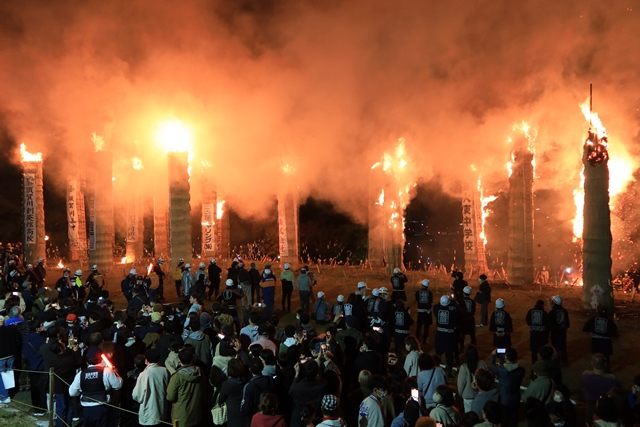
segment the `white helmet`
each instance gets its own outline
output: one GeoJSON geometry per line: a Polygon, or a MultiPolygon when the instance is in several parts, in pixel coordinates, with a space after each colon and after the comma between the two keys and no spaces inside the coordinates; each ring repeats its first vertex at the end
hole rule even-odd
{"type": "Polygon", "coordinates": [[[495,303],[495,307],[498,309],[503,309],[505,307],[505,303],[504,299],[500,298],[498,298],[495,303]]]}
{"type": "Polygon", "coordinates": [[[345,298],[344,295],[340,294],[339,296],[338,294],[337,301],[341,303],[344,302],[345,298]]]}
{"type": "Polygon", "coordinates": [[[216,260],[215,258],[211,258],[210,261],[211,264],[216,264],[216,260]]]}
{"type": "Polygon", "coordinates": [[[372,290],[372,294],[375,298],[376,297],[380,296],[380,290],[377,288],[376,288],[372,290]]]}
{"type": "Polygon", "coordinates": [[[31,264],[27,264],[27,269],[33,269],[33,265],[31,264]]]}
{"type": "Polygon", "coordinates": [[[188,263],[187,262],[184,266],[185,269],[190,269],[191,267],[192,266],[188,263]]]}
{"type": "Polygon", "coordinates": [[[264,272],[264,274],[268,275],[272,273],[271,269],[265,269],[264,272]]]}
{"type": "Polygon", "coordinates": [[[225,285],[229,287],[234,286],[234,281],[231,279],[227,279],[225,283],[225,285]]]}
{"type": "Polygon", "coordinates": [[[205,268],[205,264],[204,262],[200,262],[199,264],[199,268],[203,269],[205,268]]]}
{"type": "Polygon", "coordinates": [[[401,269],[397,267],[393,269],[393,274],[399,274],[401,273],[401,269]]]}
{"type": "Polygon", "coordinates": [[[82,275],[82,271],[83,270],[79,269],[77,270],[76,270],[74,274],[76,275],[74,276],[80,276],[82,275]]]}
{"type": "Polygon", "coordinates": [[[472,291],[472,288],[469,286],[465,286],[463,289],[463,293],[466,295],[471,295],[472,291]]]}
{"type": "Polygon", "coordinates": [[[363,281],[362,281],[358,283],[357,288],[359,289],[366,288],[366,283],[363,281]]]}
{"type": "Polygon", "coordinates": [[[430,281],[427,279],[425,279],[421,281],[421,285],[426,288],[428,288],[430,284],[430,281]]]}
{"type": "Polygon", "coordinates": [[[93,264],[91,267],[92,272],[93,271],[97,271],[98,269],[98,268],[97,264],[93,264]]]}
{"type": "Polygon", "coordinates": [[[283,267],[286,271],[287,270],[290,268],[290,264],[288,263],[284,263],[283,267]]]}
{"type": "Polygon", "coordinates": [[[448,306],[450,303],[450,299],[448,295],[442,295],[440,299],[440,305],[444,306],[448,306]]]}
{"type": "Polygon", "coordinates": [[[137,272],[135,268],[132,268],[131,270],[130,268],[129,275],[135,275],[133,276],[137,275],[137,272]]]}
{"type": "Polygon", "coordinates": [[[317,294],[317,298],[323,298],[325,295],[326,294],[322,291],[319,291],[317,294]]]}
{"type": "Polygon", "coordinates": [[[180,262],[184,262],[185,261],[183,257],[180,257],[178,261],[180,264],[180,262]]]}
{"type": "Polygon", "coordinates": [[[387,295],[388,293],[388,289],[386,287],[383,287],[379,288],[379,291],[381,295],[387,295]]]}
{"type": "Polygon", "coordinates": [[[561,296],[557,295],[556,295],[551,298],[553,302],[557,305],[562,305],[562,300],[561,296]]]}

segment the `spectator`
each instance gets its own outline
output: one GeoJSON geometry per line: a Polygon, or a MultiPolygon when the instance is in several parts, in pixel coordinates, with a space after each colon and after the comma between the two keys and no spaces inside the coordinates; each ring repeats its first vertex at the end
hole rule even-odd
{"type": "Polygon", "coordinates": [[[429,410],[435,407],[437,405],[433,400],[433,395],[439,385],[446,385],[446,372],[439,366],[437,366],[433,357],[424,353],[420,355],[419,362],[420,371],[417,377],[417,384],[424,401],[425,407],[429,410]]]}
{"type": "MultiPolygon", "coordinates": [[[[11,371],[13,367],[15,359],[21,355],[22,338],[16,327],[8,324],[10,319],[0,316],[0,343],[3,343],[0,346],[0,372],[11,371]]],[[[8,392],[0,377],[0,403],[6,404],[11,401],[8,392]]]]}
{"type": "Polygon", "coordinates": [[[385,416],[382,409],[383,405],[382,401],[387,395],[387,387],[385,377],[376,374],[371,380],[370,386],[372,391],[370,395],[365,398],[361,403],[359,409],[358,426],[363,427],[385,427],[385,416]]]}
{"type": "Polygon", "coordinates": [[[474,377],[478,392],[471,404],[471,411],[482,417],[482,411],[487,401],[499,402],[499,393],[495,386],[495,377],[488,369],[480,368],[476,370],[474,377]]]}
{"type": "Polygon", "coordinates": [[[137,379],[136,384],[132,392],[133,399],[140,404],[138,414],[138,421],[141,426],[159,426],[166,412],[165,404],[167,387],[169,380],[169,374],[166,368],[159,365],[161,355],[159,351],[154,349],[150,349],[146,351],[145,356],[147,366],[140,374],[137,379]]]}
{"type": "Polygon", "coordinates": [[[204,400],[203,378],[199,367],[195,366],[196,357],[192,349],[184,348],[178,354],[180,364],[178,369],[174,375],[170,379],[167,390],[167,400],[172,403],[171,412],[171,418],[172,422],[178,422],[180,426],[186,427],[197,426],[201,423],[201,406],[204,400]]]}
{"type": "Polygon", "coordinates": [[[485,421],[475,425],[478,427],[494,427],[498,426],[502,427],[501,420],[503,415],[501,407],[497,402],[493,401],[487,401],[484,406],[482,412],[482,417],[485,421]]]}
{"type": "Polygon", "coordinates": [[[249,367],[250,373],[252,376],[244,387],[242,394],[242,400],[240,410],[242,415],[248,419],[258,412],[260,399],[260,394],[267,392],[275,392],[275,385],[272,376],[264,375],[263,373],[264,365],[260,358],[256,357],[250,359],[249,367]]]}
{"type": "Polygon", "coordinates": [[[420,345],[416,337],[412,336],[408,336],[405,340],[405,349],[407,353],[404,363],[404,369],[408,377],[417,377],[419,371],[419,367],[418,363],[421,352],[420,345]]]}
{"type": "Polygon", "coordinates": [[[214,396],[217,396],[217,401],[221,403],[225,402],[227,406],[227,416],[228,420],[227,427],[244,427],[248,423],[249,419],[246,415],[241,412],[243,400],[243,392],[245,388],[246,380],[248,373],[246,366],[239,359],[236,358],[229,360],[227,371],[228,378],[222,384],[219,390],[214,396]]]}
{"type": "Polygon", "coordinates": [[[286,422],[283,416],[277,414],[278,406],[278,400],[276,395],[272,393],[263,393],[260,398],[259,411],[252,418],[251,423],[251,427],[286,427],[286,422]]]}
{"type": "Polygon", "coordinates": [[[340,417],[339,412],[340,399],[334,395],[324,395],[321,402],[322,420],[316,427],[341,427],[345,426],[344,420],[340,417]]]}
{"type": "Polygon", "coordinates": [[[457,379],[457,388],[459,396],[463,399],[463,407],[465,412],[469,412],[471,407],[471,403],[477,394],[477,390],[473,386],[473,382],[474,374],[479,367],[486,367],[485,363],[479,359],[479,355],[477,349],[474,345],[469,345],[466,350],[465,355],[465,362],[459,367],[457,379]]]}
{"type": "Polygon", "coordinates": [[[454,408],[455,399],[453,391],[447,385],[440,385],[433,394],[432,399],[436,406],[430,411],[429,416],[442,425],[442,427],[457,427],[461,420],[461,414],[454,408]]]}
{"type": "Polygon", "coordinates": [[[320,402],[322,397],[325,393],[326,387],[325,381],[319,377],[319,368],[317,362],[309,357],[300,361],[296,366],[297,374],[289,390],[289,396],[292,401],[293,405],[290,427],[296,427],[300,426],[302,408],[309,404],[316,412],[320,407],[320,402]]]}
{"type": "Polygon", "coordinates": [[[614,375],[607,372],[607,358],[601,354],[595,354],[592,358],[592,369],[588,371],[584,371],[582,375],[582,379],[585,395],[586,410],[585,417],[588,423],[593,419],[594,410],[596,402],[600,397],[605,395],[613,388],[620,385],[614,375]]]}
{"type": "Polygon", "coordinates": [[[525,373],[524,368],[520,367],[518,363],[518,353],[513,347],[506,350],[504,361],[497,357],[494,351],[492,363],[489,368],[496,376],[498,383],[498,388],[503,416],[502,423],[503,427],[511,427],[517,425],[520,402],[520,389],[525,373]]]}

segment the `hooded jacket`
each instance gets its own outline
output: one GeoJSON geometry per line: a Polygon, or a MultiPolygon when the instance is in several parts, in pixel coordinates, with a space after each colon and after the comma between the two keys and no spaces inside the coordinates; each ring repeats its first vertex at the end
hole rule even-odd
{"type": "Polygon", "coordinates": [[[184,342],[186,344],[190,344],[194,347],[194,351],[197,358],[207,366],[211,366],[213,356],[212,351],[212,347],[211,342],[208,336],[202,332],[201,330],[190,332],[184,342]]]}
{"type": "Polygon", "coordinates": [[[165,391],[170,378],[167,369],[156,364],[152,363],[145,368],[140,374],[137,379],[136,384],[132,392],[133,399],[140,404],[138,415],[139,425],[155,425],[160,423],[165,412],[165,391]]]}
{"type": "Polygon", "coordinates": [[[180,426],[188,427],[200,425],[202,412],[201,407],[203,403],[203,389],[201,373],[199,368],[194,366],[186,366],[178,369],[176,373],[170,379],[167,389],[167,400],[172,403],[171,412],[171,416],[172,422],[177,420],[180,426]]]}

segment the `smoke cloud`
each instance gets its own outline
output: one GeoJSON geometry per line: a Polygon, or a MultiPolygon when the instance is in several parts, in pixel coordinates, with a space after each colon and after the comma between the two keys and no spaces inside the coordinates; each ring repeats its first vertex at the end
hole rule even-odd
{"type": "Polygon", "coordinates": [[[526,120],[537,130],[537,187],[565,192],[567,203],[555,213],[568,220],[573,214],[571,191],[578,181],[582,140],[587,126],[577,105],[588,96],[588,83],[595,83],[595,107],[609,130],[611,157],[635,155],[640,114],[639,71],[640,10],[632,9],[634,2],[562,1],[513,2],[506,0],[459,1],[385,0],[338,1],[261,0],[164,2],[158,1],[4,1],[0,3],[0,116],[16,140],[25,141],[31,151],[44,151],[48,168],[55,168],[62,190],[66,175],[77,170],[91,171],[92,133],[103,135],[107,149],[113,151],[116,179],[128,179],[132,156],[141,157],[145,172],[134,180],[152,194],[161,184],[158,175],[167,161],[152,136],[159,121],[176,117],[193,128],[195,142],[192,163],[192,186],[197,200],[197,178],[204,160],[212,166],[206,172],[241,216],[262,216],[280,187],[294,184],[302,194],[329,200],[359,221],[366,221],[368,170],[384,151],[392,151],[398,137],[403,137],[418,180],[439,179],[450,192],[475,182],[476,175],[468,166],[473,163],[490,186],[506,187],[506,162],[511,148],[507,142],[514,123],[526,120]],[[286,179],[280,168],[286,163],[295,166],[295,179],[286,179]]]}

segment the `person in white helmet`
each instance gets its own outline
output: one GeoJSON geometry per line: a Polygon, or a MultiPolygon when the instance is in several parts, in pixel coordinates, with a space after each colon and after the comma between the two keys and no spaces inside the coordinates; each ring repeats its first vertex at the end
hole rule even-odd
{"type": "Polygon", "coordinates": [[[455,356],[457,348],[456,336],[457,318],[457,312],[455,304],[451,300],[448,295],[441,296],[439,304],[435,305],[433,311],[436,325],[435,346],[435,351],[441,357],[444,353],[448,372],[451,372],[452,367],[457,364],[455,360],[455,356]]]}
{"type": "Polygon", "coordinates": [[[206,264],[203,262],[199,262],[198,269],[195,273],[195,277],[194,286],[192,290],[191,294],[195,294],[201,297],[204,296],[205,289],[207,284],[207,279],[206,264]]]}
{"type": "Polygon", "coordinates": [[[345,296],[341,294],[337,296],[336,303],[333,307],[333,321],[339,329],[344,329],[345,325],[345,296]]]}
{"type": "Polygon", "coordinates": [[[82,280],[82,269],[77,269],[74,274],[74,278],[72,279],[73,291],[73,296],[76,302],[80,302],[84,301],[86,294],[85,286],[82,280]]]}
{"type": "Polygon", "coordinates": [[[121,290],[123,295],[124,295],[128,302],[131,301],[136,283],[137,272],[135,268],[131,268],[128,273],[126,277],[122,280],[121,285],[121,290]]]}
{"type": "Polygon", "coordinates": [[[383,325],[386,318],[387,320],[388,304],[381,296],[380,289],[373,289],[371,297],[366,300],[367,318],[369,322],[369,325],[377,324],[379,325],[383,325]]]}
{"type": "Polygon", "coordinates": [[[347,302],[348,305],[345,311],[346,322],[358,330],[363,333],[366,332],[368,325],[366,322],[367,318],[366,293],[366,283],[362,281],[357,284],[356,290],[349,295],[347,302]]]}
{"type": "Polygon", "coordinates": [[[218,266],[215,258],[212,258],[209,263],[208,270],[209,287],[208,292],[208,297],[210,301],[213,298],[217,299],[219,293],[221,281],[221,277],[222,269],[218,266]]]}
{"type": "Polygon", "coordinates": [[[390,279],[391,284],[392,288],[392,301],[403,300],[401,301],[405,301],[408,299],[406,297],[405,286],[408,281],[407,276],[402,272],[400,268],[396,267],[393,271],[393,273],[390,279]]]}
{"type": "Polygon", "coordinates": [[[415,298],[417,306],[417,318],[416,337],[421,340],[423,344],[428,340],[430,326],[432,323],[432,316],[433,296],[432,292],[429,288],[431,282],[427,279],[423,279],[420,284],[420,288],[415,293],[415,298]]]}
{"type": "Polygon", "coordinates": [[[182,295],[182,299],[186,302],[188,299],[192,291],[192,287],[194,286],[194,279],[191,270],[191,266],[189,263],[185,263],[184,265],[181,282],[182,295]]]}
{"type": "Polygon", "coordinates": [[[505,309],[505,302],[502,298],[498,298],[495,303],[496,310],[492,314],[490,320],[490,331],[494,333],[493,343],[495,348],[511,348],[511,334],[513,331],[512,319],[510,315],[505,309]]]}
{"type": "Polygon", "coordinates": [[[534,307],[527,311],[526,322],[530,330],[530,347],[532,360],[532,364],[536,362],[538,357],[538,353],[543,346],[547,345],[549,337],[549,318],[544,306],[544,300],[540,299],[535,302],[534,307]]]}
{"type": "Polygon", "coordinates": [[[567,348],[567,331],[570,326],[570,320],[568,311],[562,305],[563,301],[559,295],[552,296],[552,306],[549,312],[550,332],[550,339],[551,345],[555,348],[559,358],[564,365],[568,365],[567,348]]]}
{"type": "Polygon", "coordinates": [[[300,303],[300,308],[303,312],[308,313],[310,306],[310,298],[312,291],[312,286],[311,278],[309,277],[307,269],[304,267],[300,269],[300,273],[296,281],[297,288],[298,288],[300,303]]]}
{"type": "Polygon", "coordinates": [[[284,263],[280,278],[282,285],[282,312],[291,312],[291,299],[294,287],[295,277],[293,272],[289,263],[284,263]]]}
{"type": "Polygon", "coordinates": [[[96,301],[99,297],[103,295],[104,283],[104,279],[99,270],[97,265],[93,264],[90,269],[90,272],[85,282],[89,290],[89,294],[88,299],[91,300],[96,301]]]}
{"type": "Polygon", "coordinates": [[[233,279],[229,278],[225,280],[225,288],[219,295],[218,299],[225,307],[228,314],[232,316],[237,326],[239,324],[238,305],[244,295],[242,290],[239,286],[234,283],[233,279]]]}
{"type": "Polygon", "coordinates": [[[263,271],[260,283],[262,298],[265,305],[265,317],[270,318],[273,311],[274,306],[275,302],[275,294],[276,278],[271,269],[271,265],[266,265],[263,271]]]}
{"type": "Polygon", "coordinates": [[[467,335],[470,337],[470,341],[472,345],[476,345],[476,336],[475,331],[476,327],[475,320],[476,305],[475,301],[471,298],[472,290],[470,286],[463,287],[463,298],[462,302],[459,306],[459,317],[458,350],[459,354],[463,352],[465,340],[467,335]]]}
{"type": "Polygon", "coordinates": [[[55,287],[59,294],[58,293],[59,300],[63,300],[72,296],[73,286],[71,281],[71,277],[70,270],[65,267],[62,271],[62,275],[57,281],[55,287]]]}
{"type": "Polygon", "coordinates": [[[319,291],[317,294],[317,298],[314,304],[313,313],[313,317],[316,322],[320,324],[324,324],[331,320],[331,304],[326,300],[324,291],[319,291]]]}

